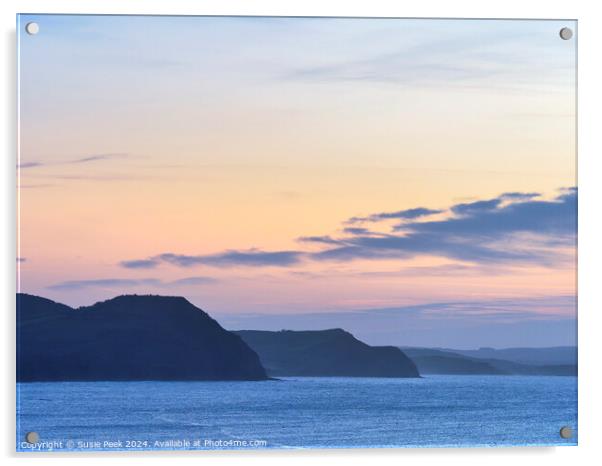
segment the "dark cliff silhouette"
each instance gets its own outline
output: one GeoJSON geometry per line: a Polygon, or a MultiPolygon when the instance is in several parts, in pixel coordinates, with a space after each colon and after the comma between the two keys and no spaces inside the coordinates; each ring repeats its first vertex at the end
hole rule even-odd
{"type": "Polygon", "coordinates": [[[91,306],[74,309],[47,299],[25,294],[17,294],[17,381],[173,380],[267,380],[266,373],[256,353],[238,336],[222,328],[214,319],[182,297],[124,295],[91,306]]]}
{"type": "Polygon", "coordinates": [[[341,329],[331,329],[318,331],[266,331],[244,330],[235,332],[252,348],[257,352],[269,375],[276,376],[339,376],[362,377],[420,377],[415,365],[399,348],[391,346],[373,347],[358,340],[351,334],[341,329]]]}

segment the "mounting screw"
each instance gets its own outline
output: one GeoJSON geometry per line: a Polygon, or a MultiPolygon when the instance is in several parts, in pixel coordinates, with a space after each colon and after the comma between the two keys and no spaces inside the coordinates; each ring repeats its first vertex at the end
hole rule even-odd
{"type": "Polygon", "coordinates": [[[40,438],[38,433],[31,431],[33,432],[28,432],[25,437],[26,442],[33,444],[38,443],[39,439],[40,438]]]}
{"type": "Polygon", "coordinates": [[[573,35],[573,31],[569,28],[567,27],[563,27],[559,32],[560,37],[564,40],[569,40],[571,39],[573,35]]]}
{"type": "Polygon", "coordinates": [[[39,31],[39,27],[38,23],[34,22],[28,22],[25,27],[25,31],[30,35],[36,35],[39,31]]]}

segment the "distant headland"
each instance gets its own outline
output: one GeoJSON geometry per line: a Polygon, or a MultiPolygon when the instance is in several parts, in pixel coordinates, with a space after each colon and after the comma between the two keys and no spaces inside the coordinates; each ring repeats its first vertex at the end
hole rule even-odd
{"type": "Polygon", "coordinates": [[[49,381],[73,381],[192,380],[261,381],[276,377],[373,377],[410,378],[436,374],[459,375],[577,375],[577,356],[576,347],[526,348],[464,350],[386,346],[370,346],[343,329],[300,331],[285,330],[277,331],[251,330],[228,331],[206,313],[182,297],[147,295],[123,295],[85,307],[73,308],[42,297],[19,293],[17,297],[17,382],[49,381]]]}

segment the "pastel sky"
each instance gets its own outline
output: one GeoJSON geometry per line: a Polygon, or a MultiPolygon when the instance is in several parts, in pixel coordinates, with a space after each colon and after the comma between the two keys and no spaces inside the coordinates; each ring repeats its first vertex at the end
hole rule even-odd
{"type": "Polygon", "coordinates": [[[25,15],[18,17],[20,112],[18,289],[72,305],[85,305],[123,293],[183,295],[230,328],[346,328],[368,343],[426,346],[549,346],[575,343],[576,269],[575,39],[563,42],[557,32],[563,27],[577,28],[572,21],[453,20],[25,15]],[[31,37],[22,31],[27,22],[38,21],[41,32],[31,37]]]}

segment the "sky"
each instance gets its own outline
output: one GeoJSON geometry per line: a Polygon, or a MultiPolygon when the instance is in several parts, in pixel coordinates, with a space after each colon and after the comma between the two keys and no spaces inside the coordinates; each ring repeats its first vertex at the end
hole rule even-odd
{"type": "Polygon", "coordinates": [[[370,344],[459,347],[555,346],[576,343],[576,266],[575,40],[561,41],[558,30],[577,25],[568,21],[468,20],[25,15],[19,16],[19,244],[18,248],[19,290],[78,307],[125,293],[183,295],[230,329],[313,329],[343,327],[370,344]],[[24,25],[33,20],[40,24],[38,35],[26,35],[24,25]]]}

